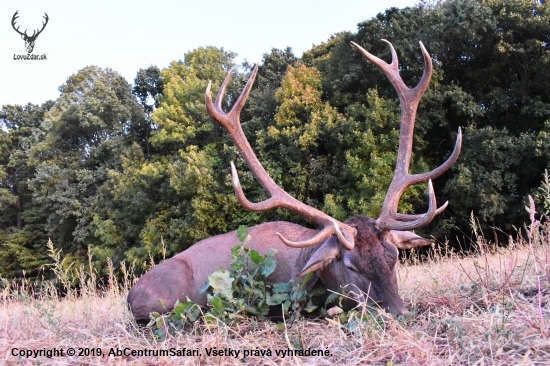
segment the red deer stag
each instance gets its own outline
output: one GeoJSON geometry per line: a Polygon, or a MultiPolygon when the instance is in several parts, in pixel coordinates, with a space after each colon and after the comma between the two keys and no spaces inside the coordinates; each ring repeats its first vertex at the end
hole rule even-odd
{"type": "MultiPolygon", "coordinates": [[[[250,92],[258,70],[257,65],[230,112],[225,113],[221,106],[223,96],[231,76],[229,72],[213,104],[209,84],[206,91],[206,108],[211,117],[227,129],[247,164],[259,182],[271,197],[262,202],[254,203],[248,201],[242,190],[235,167],[231,164],[233,184],[239,203],[248,210],[261,211],[279,207],[283,207],[323,226],[323,230],[318,231],[287,222],[268,222],[249,228],[252,239],[247,245],[263,254],[271,248],[276,248],[277,268],[270,278],[272,282],[285,282],[313,271],[327,288],[337,292],[349,291],[359,303],[375,302],[388,311],[397,314],[407,314],[407,309],[399,295],[396,276],[396,265],[398,258],[398,249],[408,249],[426,245],[432,242],[409,231],[426,225],[447,207],[447,202],[438,209],[431,180],[441,175],[453,165],[460,152],[462,136],[459,128],[454,150],[446,162],[432,171],[420,174],[409,174],[416,111],[421,98],[428,87],[432,73],[432,60],[421,42],[420,46],[425,60],[425,69],[419,84],[413,89],[408,88],[400,77],[396,53],[390,42],[383,40],[389,45],[392,56],[391,64],[386,63],[352,42],[359,51],[385,73],[398,93],[401,104],[401,122],[398,153],[394,177],[385,198],[380,216],[376,220],[363,216],[353,217],[342,223],[324,213],[293,198],[273,181],[257,158],[245,136],[240,124],[240,113],[250,92]],[[417,215],[402,214],[397,212],[400,197],[409,186],[428,181],[429,207],[426,213],[417,215]]],[[[183,300],[187,297],[201,305],[206,305],[207,295],[199,291],[206,282],[209,275],[220,267],[230,269],[231,249],[238,241],[235,231],[200,241],[185,251],[157,265],[139,279],[129,293],[128,300],[132,312],[137,320],[147,320],[151,311],[163,312],[172,309],[177,299],[183,300]]]]}

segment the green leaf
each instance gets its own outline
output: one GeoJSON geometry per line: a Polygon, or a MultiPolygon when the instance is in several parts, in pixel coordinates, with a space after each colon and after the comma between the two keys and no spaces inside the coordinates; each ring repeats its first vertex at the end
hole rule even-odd
{"type": "Polygon", "coordinates": [[[211,298],[211,301],[212,307],[214,311],[218,316],[222,316],[224,314],[225,310],[225,308],[221,297],[217,296],[215,296],[211,298]]]}
{"type": "Polygon", "coordinates": [[[251,249],[248,254],[250,259],[256,264],[259,264],[264,258],[258,251],[254,250],[251,249]]]}
{"type": "Polygon", "coordinates": [[[272,287],[274,293],[286,293],[291,291],[291,287],[289,283],[275,283],[277,284],[273,284],[272,287]]]}
{"type": "Polygon", "coordinates": [[[219,294],[223,297],[229,300],[233,298],[232,293],[232,287],[234,279],[230,277],[230,273],[224,269],[220,269],[208,276],[208,281],[211,287],[214,294],[219,294]]]}
{"type": "Polygon", "coordinates": [[[243,244],[236,244],[231,250],[231,256],[235,263],[239,263],[242,264],[244,260],[244,257],[243,252],[245,252],[246,248],[243,244]]]}
{"type": "Polygon", "coordinates": [[[187,308],[186,305],[186,303],[182,303],[178,301],[180,300],[176,300],[173,311],[176,315],[181,316],[182,312],[183,314],[187,308]]]}
{"type": "Polygon", "coordinates": [[[290,307],[291,303],[291,302],[292,301],[288,300],[283,303],[283,310],[286,314],[287,313],[290,307]]]}
{"type": "Polygon", "coordinates": [[[283,294],[274,294],[270,296],[267,297],[266,302],[267,304],[271,306],[283,304],[282,303],[289,299],[289,295],[285,293],[283,294]]]}
{"type": "Polygon", "coordinates": [[[309,273],[305,275],[302,279],[300,283],[303,287],[304,286],[311,280],[314,275],[314,272],[309,272],[309,273]]]}
{"type": "Polygon", "coordinates": [[[161,317],[161,314],[157,312],[152,312],[150,315],[151,319],[149,323],[147,325],[148,329],[150,327],[157,322],[157,319],[161,317]]]}
{"type": "Polygon", "coordinates": [[[234,273],[238,273],[242,272],[244,267],[242,263],[238,262],[233,262],[231,265],[231,269],[234,273]]]}
{"type": "Polygon", "coordinates": [[[336,301],[340,296],[340,294],[335,293],[331,293],[327,298],[325,302],[325,305],[329,304],[336,301]]]}
{"type": "Polygon", "coordinates": [[[238,238],[240,242],[240,243],[245,244],[249,241],[251,240],[251,238],[248,234],[248,231],[246,226],[242,225],[238,227],[237,234],[238,238]]]}
{"type": "Polygon", "coordinates": [[[272,249],[269,249],[265,256],[266,257],[275,257],[275,255],[279,252],[275,249],[271,248],[272,249]]]}
{"type": "Polygon", "coordinates": [[[265,289],[256,287],[251,289],[251,294],[257,295],[256,296],[257,299],[261,299],[265,297],[265,289]]]}
{"type": "Polygon", "coordinates": [[[266,277],[267,277],[272,273],[273,273],[276,267],[276,260],[272,257],[266,257],[262,265],[262,267],[261,274],[266,277]]]}
{"type": "Polygon", "coordinates": [[[309,313],[313,312],[314,310],[318,309],[318,306],[313,304],[311,299],[309,299],[307,305],[303,310],[309,313]]]}
{"type": "Polygon", "coordinates": [[[247,305],[245,305],[244,308],[245,312],[246,312],[253,315],[258,316],[263,315],[261,311],[257,308],[253,306],[247,305]]]}

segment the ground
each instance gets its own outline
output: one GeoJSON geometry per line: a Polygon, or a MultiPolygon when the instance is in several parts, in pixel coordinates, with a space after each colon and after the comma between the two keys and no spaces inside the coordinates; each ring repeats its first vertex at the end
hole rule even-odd
{"type": "Polygon", "coordinates": [[[547,365],[550,358],[550,248],[546,234],[549,230],[541,230],[538,236],[531,239],[517,239],[505,248],[493,248],[481,238],[476,238],[479,248],[476,254],[461,256],[446,252],[442,244],[429,260],[399,264],[398,275],[400,293],[411,312],[407,318],[395,318],[382,312],[375,315],[357,313],[347,324],[336,318],[302,319],[292,324],[261,322],[248,317],[231,327],[223,325],[208,328],[202,323],[197,323],[195,330],[156,341],[149,329],[136,325],[126,305],[127,288],[112,281],[103,292],[97,292],[90,276],[81,272],[89,284],[61,299],[44,289],[39,294],[27,284],[4,285],[0,301],[0,364],[73,365],[77,364],[144,365],[232,365],[239,363],[254,365],[325,365],[352,365],[363,364],[386,365],[486,365],[547,365]]]}

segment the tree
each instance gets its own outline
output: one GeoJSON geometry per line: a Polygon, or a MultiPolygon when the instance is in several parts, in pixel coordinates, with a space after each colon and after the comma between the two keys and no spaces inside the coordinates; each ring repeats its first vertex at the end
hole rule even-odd
{"type": "Polygon", "coordinates": [[[109,188],[109,180],[111,172],[121,171],[123,158],[136,150],[141,151],[141,144],[145,142],[138,126],[147,123],[144,114],[131,91],[130,86],[122,76],[112,70],[89,66],[70,76],[60,88],[61,95],[56,101],[46,119],[51,125],[43,140],[31,149],[31,160],[36,166],[36,172],[29,182],[33,195],[33,199],[40,207],[41,213],[47,217],[46,230],[53,242],[78,263],[86,261],[88,246],[107,249],[106,253],[116,262],[122,260],[125,247],[134,244],[126,237],[115,234],[125,232],[125,225],[123,221],[114,222],[109,216],[117,210],[109,188]]]}
{"type": "Polygon", "coordinates": [[[160,101],[159,99],[163,93],[163,81],[160,69],[156,66],[151,66],[145,69],[139,69],[134,80],[134,85],[132,89],[133,94],[137,96],[145,112],[149,115],[159,106],[160,101]]]}
{"type": "Polygon", "coordinates": [[[45,245],[47,238],[43,230],[45,218],[41,213],[39,205],[32,198],[32,192],[27,182],[34,176],[35,167],[30,158],[30,150],[43,139],[49,127],[44,121],[44,117],[52,107],[53,102],[49,101],[41,105],[28,104],[24,106],[14,105],[5,105],[0,112],[0,121],[2,128],[0,135],[0,241],[4,245],[0,255],[0,262],[4,263],[0,268],[0,276],[13,277],[22,275],[24,270],[29,277],[35,276],[46,262],[45,245]]]}
{"type": "Polygon", "coordinates": [[[532,162],[535,149],[535,139],[530,134],[523,134],[518,137],[513,136],[506,129],[500,130],[489,127],[466,130],[464,145],[471,147],[464,150],[461,159],[455,167],[455,175],[446,183],[445,192],[452,202],[461,202],[452,207],[455,223],[460,227],[468,227],[471,212],[478,219],[483,228],[496,227],[507,232],[513,232],[515,225],[522,220],[524,208],[521,204],[523,199],[533,188],[538,186],[541,182],[525,182],[522,177],[533,175],[532,169],[538,171],[542,168],[532,162]]]}
{"type": "Polygon", "coordinates": [[[212,47],[200,48],[185,54],[183,61],[172,62],[170,66],[161,73],[164,83],[163,95],[160,100],[159,106],[152,115],[152,119],[158,126],[157,134],[150,140],[158,148],[163,148],[172,153],[189,144],[199,144],[203,145],[211,141],[218,135],[218,129],[214,128],[212,123],[206,113],[204,105],[204,92],[210,80],[214,86],[214,93],[223,81],[227,73],[233,66],[234,53],[212,47]]]}

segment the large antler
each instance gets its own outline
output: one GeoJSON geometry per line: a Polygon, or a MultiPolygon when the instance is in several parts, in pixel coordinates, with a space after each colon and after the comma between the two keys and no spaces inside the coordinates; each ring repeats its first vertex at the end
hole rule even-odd
{"type": "Polygon", "coordinates": [[[285,238],[280,233],[276,233],[286,245],[293,247],[305,247],[320,243],[332,235],[336,235],[341,243],[348,249],[353,249],[356,229],[340,222],[320,211],[299,201],[291,196],[273,181],[261,164],[252,149],[241,127],[240,120],[240,113],[248,97],[258,71],[258,66],[256,65],[245,87],[230,112],[226,113],[222,110],[221,103],[226,88],[231,78],[232,70],[227,75],[217,95],[216,100],[212,104],[211,91],[211,82],[209,82],[206,92],[206,108],[211,117],[227,129],[243,158],[259,182],[272,197],[258,203],[252,203],[245,197],[233,162],[231,162],[231,167],[233,184],[237,198],[241,205],[250,211],[262,211],[279,207],[285,208],[302,216],[325,227],[319,233],[310,239],[302,242],[292,242],[285,238]]]}
{"type": "Polygon", "coordinates": [[[422,42],[419,42],[425,61],[425,69],[422,77],[417,86],[412,89],[406,86],[399,74],[398,59],[394,48],[390,42],[385,39],[381,40],[389,45],[393,61],[389,64],[371,54],[355,43],[351,42],[369,60],[381,69],[385,73],[397,92],[401,106],[401,122],[398,153],[394,177],[391,183],[384,201],[381,213],[375,224],[381,230],[410,230],[424,226],[431,222],[435,216],[443,211],[447,207],[448,201],[437,210],[435,194],[431,180],[436,178],[449,169],[457,159],[460,152],[462,137],[460,127],[458,131],[457,138],[453,153],[442,165],[432,171],[420,174],[409,174],[409,168],[412,151],[413,133],[417,108],[422,96],[427,89],[432,75],[432,61],[422,42]],[[397,213],[399,201],[405,190],[412,185],[428,181],[429,205],[428,211],[422,215],[407,215],[397,213]]]}

